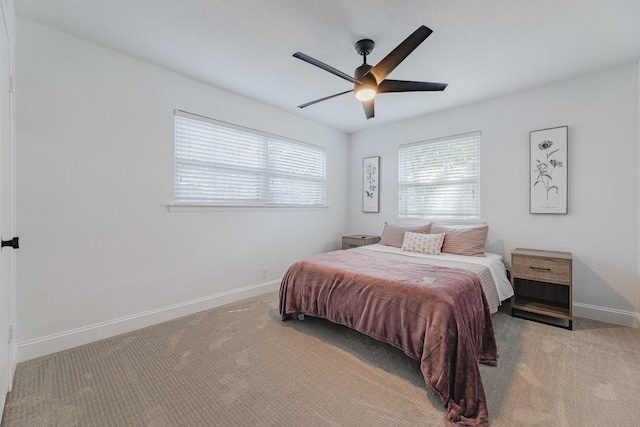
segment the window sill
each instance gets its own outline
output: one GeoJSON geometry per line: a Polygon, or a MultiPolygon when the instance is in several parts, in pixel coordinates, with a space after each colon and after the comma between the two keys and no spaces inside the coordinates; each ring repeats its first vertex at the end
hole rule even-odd
{"type": "Polygon", "coordinates": [[[486,222],[480,219],[459,219],[428,217],[421,218],[413,217],[398,217],[396,220],[397,223],[402,224],[422,224],[428,222],[437,223],[443,225],[460,225],[473,226],[486,225],[486,222]]]}
{"type": "Polygon", "coordinates": [[[327,210],[330,206],[315,206],[293,205],[269,206],[235,206],[213,205],[183,205],[169,204],[167,206],[169,212],[257,212],[261,211],[272,212],[310,211],[322,211],[327,210]]]}

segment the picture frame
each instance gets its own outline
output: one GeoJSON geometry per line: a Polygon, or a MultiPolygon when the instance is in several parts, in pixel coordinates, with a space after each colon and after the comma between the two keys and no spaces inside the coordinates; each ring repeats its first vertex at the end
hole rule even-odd
{"type": "Polygon", "coordinates": [[[362,209],[365,213],[379,213],[379,196],[380,160],[380,156],[374,156],[372,157],[363,158],[363,172],[362,209]]]}
{"type": "Polygon", "coordinates": [[[530,197],[530,214],[568,214],[568,126],[554,127],[530,132],[530,183],[529,187],[530,197]]]}

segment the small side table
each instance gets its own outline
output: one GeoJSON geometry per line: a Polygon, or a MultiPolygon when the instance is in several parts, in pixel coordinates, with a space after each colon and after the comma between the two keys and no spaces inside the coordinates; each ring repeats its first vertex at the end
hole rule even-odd
{"type": "Polygon", "coordinates": [[[548,251],[517,248],[511,254],[511,277],[514,294],[511,301],[512,315],[566,328],[571,330],[573,317],[572,310],[572,254],[568,252],[548,251]],[[563,321],[568,321],[568,327],[556,322],[551,322],[535,317],[525,317],[519,313],[526,313],[536,315],[541,315],[545,318],[563,321]]]}
{"type": "Polygon", "coordinates": [[[350,235],[346,236],[342,236],[342,249],[349,249],[358,247],[366,245],[375,244],[380,241],[380,236],[366,235],[350,235]]]}

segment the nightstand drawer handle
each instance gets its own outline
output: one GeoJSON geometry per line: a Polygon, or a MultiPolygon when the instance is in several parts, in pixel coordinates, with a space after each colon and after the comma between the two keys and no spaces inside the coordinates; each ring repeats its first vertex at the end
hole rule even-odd
{"type": "Polygon", "coordinates": [[[530,269],[538,271],[550,272],[553,271],[549,268],[542,268],[538,267],[530,266],[530,269]]]}

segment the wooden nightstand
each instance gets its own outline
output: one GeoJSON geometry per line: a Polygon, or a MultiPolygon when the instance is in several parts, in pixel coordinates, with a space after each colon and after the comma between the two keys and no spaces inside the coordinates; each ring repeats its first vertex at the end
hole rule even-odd
{"type": "Polygon", "coordinates": [[[366,235],[350,235],[342,237],[342,249],[348,249],[366,245],[374,244],[380,242],[380,236],[366,235]]]}
{"type": "Polygon", "coordinates": [[[561,327],[572,329],[572,253],[564,252],[525,249],[517,248],[511,254],[511,280],[514,292],[511,302],[512,315],[561,327]],[[526,317],[519,314],[523,312],[538,315],[533,317],[526,317]],[[551,322],[545,319],[558,319],[563,323],[551,322]],[[568,326],[563,325],[568,320],[568,326]]]}

